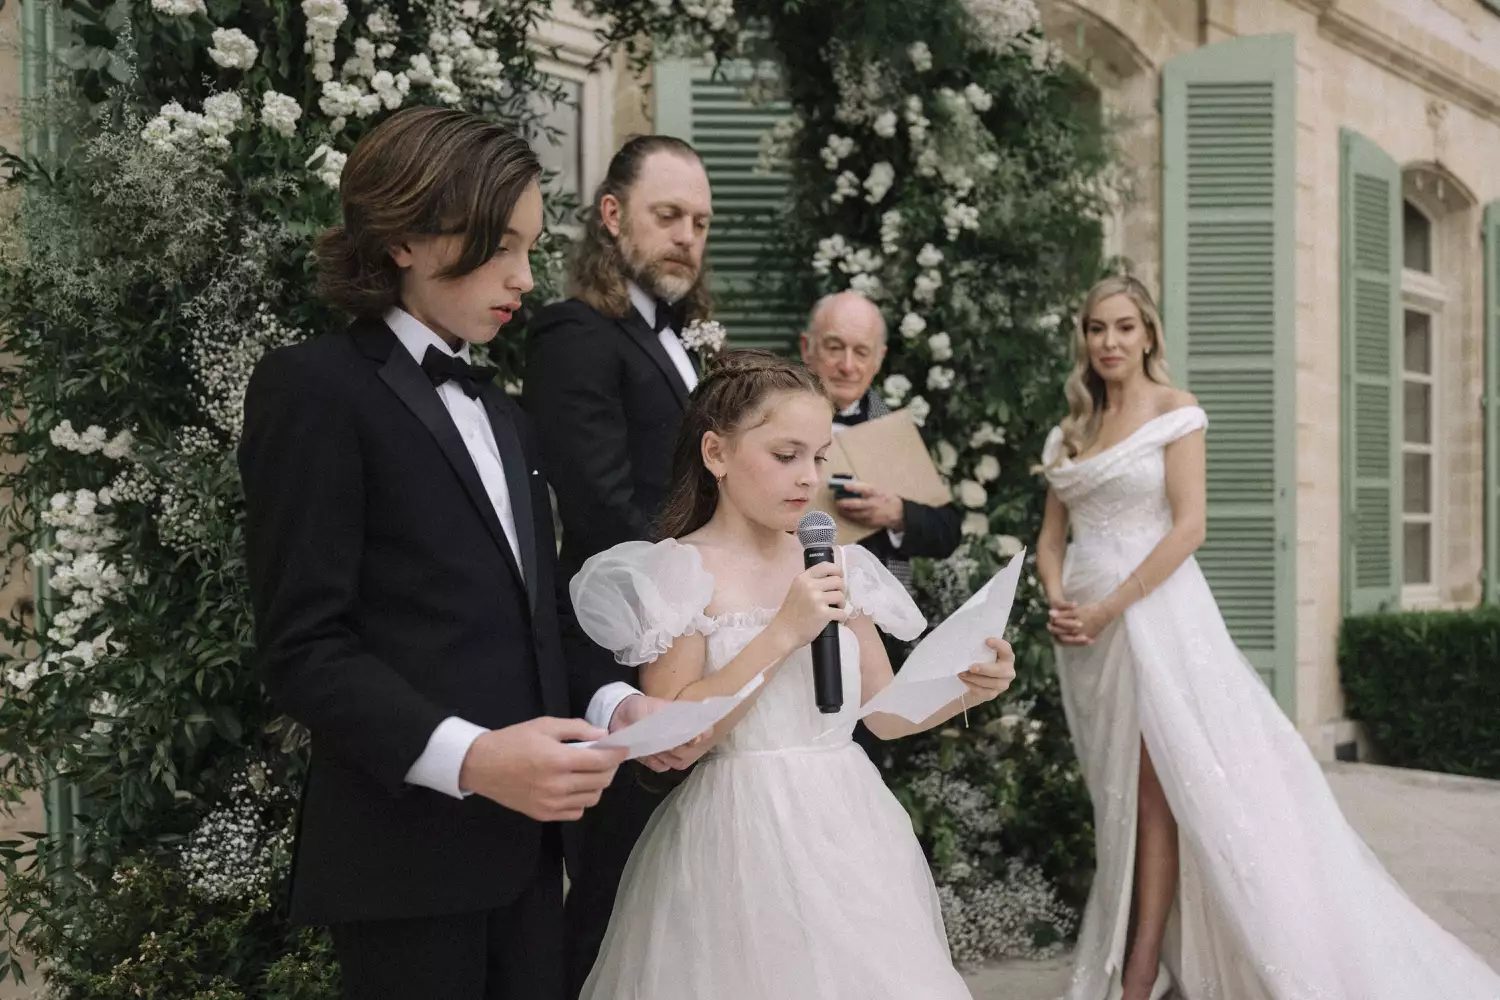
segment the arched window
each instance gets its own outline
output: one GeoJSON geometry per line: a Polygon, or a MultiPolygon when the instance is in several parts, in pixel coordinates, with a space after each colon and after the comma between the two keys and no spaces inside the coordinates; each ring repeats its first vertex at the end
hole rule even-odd
{"type": "Polygon", "coordinates": [[[1470,334],[1469,252],[1474,228],[1472,199],[1438,167],[1414,166],[1403,171],[1402,295],[1403,341],[1401,353],[1403,603],[1411,607],[1436,607],[1469,600],[1457,580],[1471,576],[1458,541],[1479,529],[1473,522],[1464,475],[1473,461],[1466,455],[1460,410],[1464,376],[1474,350],[1470,334]]]}

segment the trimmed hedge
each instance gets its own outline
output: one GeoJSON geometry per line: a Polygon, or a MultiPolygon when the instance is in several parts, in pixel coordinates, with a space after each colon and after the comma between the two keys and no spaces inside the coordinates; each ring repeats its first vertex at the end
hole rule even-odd
{"type": "Polygon", "coordinates": [[[1345,619],[1341,633],[1338,656],[1349,716],[1364,723],[1385,764],[1500,780],[1500,608],[1486,607],[1471,611],[1379,614],[1345,619]]]}

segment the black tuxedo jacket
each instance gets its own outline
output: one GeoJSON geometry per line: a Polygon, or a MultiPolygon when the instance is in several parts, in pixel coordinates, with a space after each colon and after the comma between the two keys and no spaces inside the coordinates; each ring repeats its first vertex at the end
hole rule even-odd
{"type": "Polygon", "coordinates": [[[578,630],[557,578],[548,495],[525,416],[497,387],[485,386],[482,396],[503,461],[520,546],[519,566],[460,435],[429,379],[383,321],[361,319],[344,332],[271,352],[258,364],[247,391],[239,460],[244,483],[250,584],[265,684],[274,703],[311,732],[312,760],[300,817],[292,891],[292,919],[312,923],[415,917],[493,908],[512,900],[534,876],[543,825],[476,795],[460,800],[403,781],[440,721],[451,714],[492,729],[539,717],[579,715],[598,686],[624,674],[578,630]]]}
{"type": "Polygon", "coordinates": [[[569,578],[591,556],[624,541],[647,539],[670,485],[672,456],[689,392],[656,334],[633,308],[623,319],[605,317],[580,300],[567,300],[541,309],[530,324],[522,403],[538,426],[541,465],[556,494],[563,534],[559,565],[569,578]]]}

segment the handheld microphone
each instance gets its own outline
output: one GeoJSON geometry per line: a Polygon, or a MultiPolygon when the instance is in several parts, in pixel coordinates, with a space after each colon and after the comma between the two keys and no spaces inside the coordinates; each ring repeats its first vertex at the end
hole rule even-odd
{"type": "MultiPolygon", "coordinates": [[[[825,714],[835,714],[841,710],[843,698],[838,628],[837,622],[829,622],[811,644],[815,698],[819,711],[825,714]]],[[[815,510],[807,513],[800,520],[797,532],[798,538],[804,548],[804,567],[835,561],[834,545],[836,537],[836,527],[832,517],[826,512],[815,510]]]]}

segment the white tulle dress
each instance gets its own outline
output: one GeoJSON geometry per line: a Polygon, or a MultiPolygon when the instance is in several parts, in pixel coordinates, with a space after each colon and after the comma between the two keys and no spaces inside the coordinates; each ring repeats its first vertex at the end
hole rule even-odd
{"type": "MultiPolygon", "coordinates": [[[[1099,865],[1082,924],[1068,1000],[1118,998],[1133,887],[1140,741],[1143,737],[1180,830],[1180,881],[1163,959],[1185,1000],[1500,1000],[1500,976],[1411,902],[1347,823],[1308,748],[1233,642],[1196,561],[1191,558],[1160,587],[1133,605],[1089,647],[1058,647],[1058,668],[1066,714],[1093,802],[1099,865]]],[[[1080,461],[1054,462],[1062,443],[1055,429],[1044,453],[1050,485],[1068,508],[1073,535],[1062,572],[1066,598],[1083,604],[1101,599],[1122,583],[1171,528],[1171,513],[1165,490],[1164,448],[1208,424],[1203,410],[1190,406],[1156,418],[1120,444],[1080,461]]]]}
{"type": "MultiPolygon", "coordinates": [[[[845,627],[840,636],[845,708],[837,715],[821,715],[814,702],[809,649],[798,650],[762,690],[747,714],[658,809],[628,861],[599,958],[583,990],[583,1000],[963,1000],[971,997],[950,959],[934,883],[908,817],[852,735],[860,691],[858,639],[845,627]]],[[[624,543],[588,561],[571,584],[575,608],[584,630],[626,664],[648,663],[691,631],[707,637],[707,673],[726,665],[772,619],[775,609],[748,609],[708,616],[716,585],[693,546],[669,541],[624,543]]],[[[902,587],[866,549],[843,548],[850,608],[899,638],[914,639],[926,627],[923,617],[902,587]]]]}

